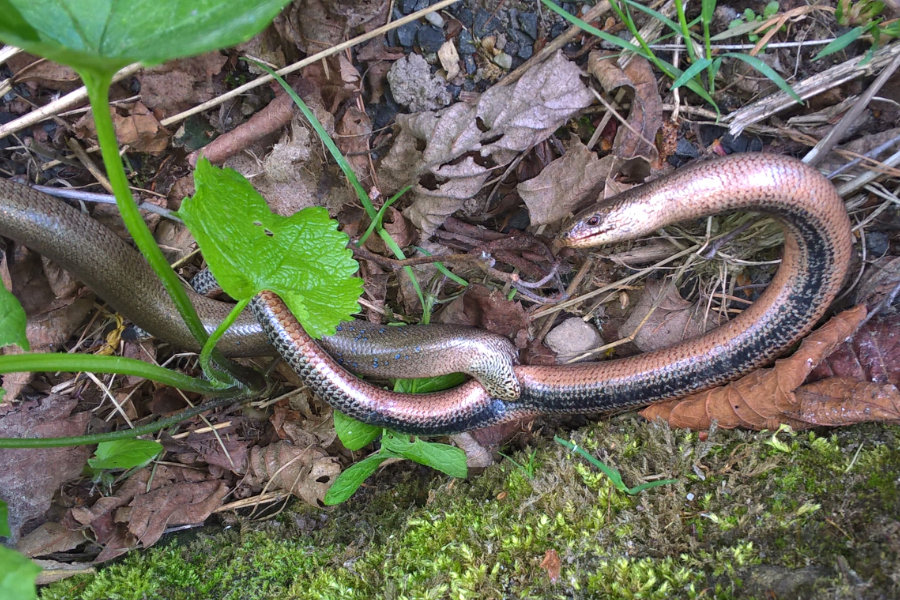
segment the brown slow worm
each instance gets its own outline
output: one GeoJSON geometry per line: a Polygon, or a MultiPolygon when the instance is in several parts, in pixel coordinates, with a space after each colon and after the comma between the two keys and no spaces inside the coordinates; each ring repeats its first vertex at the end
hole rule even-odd
{"type": "MultiPolygon", "coordinates": [[[[515,374],[521,385],[521,396],[514,401],[494,398],[475,380],[446,392],[414,396],[391,392],[353,377],[305,334],[299,324],[275,295],[264,291],[250,305],[273,345],[319,397],[356,419],[406,432],[424,434],[452,433],[539,413],[588,413],[626,408],[681,396],[729,381],[774,359],[809,331],[834,299],[847,273],[852,246],[849,219],[834,186],[817,171],[794,159],[757,153],[698,163],[597,205],[578,215],[560,241],[571,246],[593,246],[644,236],[668,224],[734,210],[754,210],[775,217],[784,229],[785,241],[782,264],[767,289],[756,302],[731,321],[703,335],[669,348],[623,359],[566,366],[515,366],[515,374]]],[[[134,310],[160,310],[161,297],[126,299],[147,289],[112,264],[121,253],[101,251],[114,273],[97,282],[96,275],[83,273],[83,256],[95,256],[110,240],[99,238],[77,242],[56,236],[46,249],[18,237],[7,228],[7,207],[0,207],[0,232],[32,246],[69,269],[125,315],[131,317],[134,310]],[[58,247],[72,241],[72,247],[63,251],[58,247]]],[[[185,327],[157,318],[164,325],[153,332],[188,348],[193,343],[173,333],[185,327]]],[[[3,205],[23,189],[4,184],[0,190],[3,205]]],[[[47,218],[35,213],[27,228],[43,227],[47,218]]],[[[231,339],[241,346],[240,328],[231,339]]],[[[201,313],[206,299],[196,299],[201,313]]]]}

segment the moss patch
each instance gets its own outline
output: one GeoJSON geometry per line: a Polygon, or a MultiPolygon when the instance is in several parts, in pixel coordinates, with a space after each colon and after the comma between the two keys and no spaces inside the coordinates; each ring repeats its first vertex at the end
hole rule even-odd
{"type": "Polygon", "coordinates": [[[96,576],[75,578],[44,588],[42,599],[348,598],[543,598],[610,597],[618,598],[877,597],[900,597],[900,426],[869,425],[822,433],[778,434],[779,444],[771,444],[772,433],[714,432],[706,442],[697,435],[623,416],[579,430],[566,436],[621,472],[628,486],[657,478],[676,478],[677,484],[655,488],[633,497],[614,491],[606,477],[547,438],[511,457],[525,465],[534,449],[535,478],[506,461],[467,481],[451,480],[406,463],[389,466],[371,487],[346,504],[326,512],[298,505],[271,521],[244,523],[240,529],[201,535],[189,542],[175,540],[102,568],[96,576]],[[559,578],[552,582],[542,561],[554,552],[560,560],[559,578]],[[308,524],[328,515],[322,526],[311,533],[308,524]]]}

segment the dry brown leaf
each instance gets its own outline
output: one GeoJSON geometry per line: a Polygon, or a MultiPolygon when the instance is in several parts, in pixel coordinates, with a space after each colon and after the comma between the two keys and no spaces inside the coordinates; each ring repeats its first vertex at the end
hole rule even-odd
{"type": "Polygon", "coordinates": [[[219,73],[229,58],[217,51],[193,57],[169,61],[162,65],[142,71],[138,76],[141,86],[141,101],[152,110],[159,110],[163,116],[170,116],[212,99],[218,93],[212,80],[219,73]]]}
{"type": "Polygon", "coordinates": [[[16,546],[16,550],[30,557],[43,556],[53,553],[71,550],[87,541],[82,531],[66,528],[59,522],[46,522],[23,537],[16,546]]]}
{"type": "Polygon", "coordinates": [[[509,300],[499,290],[492,290],[480,284],[473,284],[468,287],[465,293],[446,306],[439,316],[439,322],[476,327],[511,338],[518,347],[523,347],[527,342],[528,317],[520,302],[509,300]]]}
{"type": "Polygon", "coordinates": [[[549,579],[554,584],[559,578],[561,570],[561,561],[557,552],[553,549],[546,550],[546,552],[539,566],[544,569],[549,579]]]}
{"type": "MultiPolygon", "coordinates": [[[[0,449],[0,498],[8,504],[9,524],[11,531],[10,542],[15,543],[19,538],[24,526],[37,524],[49,507],[53,496],[63,482],[79,477],[89,454],[88,446],[36,449],[0,449]]],[[[38,401],[30,401],[14,404],[7,402],[0,406],[0,437],[53,437],[83,435],[91,416],[90,412],[72,413],[78,403],[77,399],[50,395],[38,401]]]]}
{"type": "Polygon", "coordinates": [[[170,134],[160,123],[154,114],[141,101],[128,105],[118,105],[114,117],[114,122],[117,138],[120,144],[127,145],[136,151],[157,155],[163,153],[167,148],[170,134]]]}
{"type": "Polygon", "coordinates": [[[414,189],[415,201],[404,213],[415,226],[429,234],[442,224],[446,217],[461,208],[475,195],[491,172],[508,164],[519,154],[547,138],[561,125],[591,102],[592,96],[580,79],[580,70],[558,52],[543,64],[531,70],[511,87],[493,86],[473,105],[457,103],[440,111],[396,116],[400,131],[389,153],[382,162],[380,179],[385,190],[394,191],[427,175],[414,189]],[[422,151],[417,148],[423,141],[426,145],[422,151]]]}
{"type": "Polygon", "coordinates": [[[285,442],[277,442],[264,447],[252,447],[245,482],[249,485],[261,485],[266,481],[269,488],[285,490],[302,499],[313,506],[323,506],[324,495],[340,472],[340,465],[336,457],[329,456],[321,449],[314,447],[299,448],[285,442]]]}
{"type": "Polygon", "coordinates": [[[224,483],[216,480],[198,481],[175,482],[135,496],[127,511],[118,511],[117,517],[127,516],[127,526],[129,532],[141,546],[147,547],[157,542],[168,525],[200,524],[221,504],[228,491],[224,483]]]}
{"type": "Polygon", "coordinates": [[[705,311],[703,306],[683,300],[674,284],[658,281],[649,281],[628,318],[619,328],[619,337],[624,338],[634,334],[633,343],[640,349],[645,352],[675,345],[686,339],[693,338],[718,325],[719,314],[705,311]]]}
{"type": "Polygon", "coordinates": [[[812,426],[838,426],[864,422],[900,422],[900,392],[896,385],[864,381],[848,378],[834,377],[802,386],[795,393],[798,403],[797,409],[788,413],[793,420],[812,426]]]}
{"type": "Polygon", "coordinates": [[[600,158],[583,144],[578,138],[574,138],[563,155],[545,167],[539,175],[517,185],[517,191],[528,208],[531,226],[553,223],[567,216],[587,199],[596,199],[617,159],[611,155],[600,158]]]}
{"type": "Polygon", "coordinates": [[[830,377],[849,377],[859,381],[865,381],[882,384],[886,383],[900,385],[900,314],[878,315],[859,328],[850,339],[843,343],[812,371],[810,381],[830,377]]]}
{"type": "Polygon", "coordinates": [[[336,143],[351,166],[361,184],[367,189],[371,184],[368,141],[372,131],[371,121],[366,113],[350,106],[342,115],[340,120],[335,123],[336,143]]]}
{"type": "Polygon", "coordinates": [[[631,109],[625,123],[620,123],[612,149],[612,155],[624,160],[643,158],[650,164],[656,164],[659,158],[656,146],[656,137],[663,124],[662,101],[657,89],[656,78],[647,60],[639,57],[633,57],[622,71],[614,60],[618,55],[610,53],[594,51],[589,56],[588,69],[600,82],[605,91],[610,93],[619,88],[624,87],[631,88],[633,95],[631,109]]]}
{"type": "Polygon", "coordinates": [[[794,416],[800,404],[795,392],[814,368],[856,329],[865,317],[865,307],[858,306],[837,315],[805,338],[796,352],[790,357],[778,360],[772,368],[757,370],[727,385],[688,396],[682,399],[654,404],[640,412],[647,419],[663,418],[674,427],[697,429],[707,429],[715,418],[719,427],[725,428],[744,427],[755,429],[775,429],[781,422],[802,428],[805,424],[794,416]]]}
{"type": "Polygon", "coordinates": [[[34,82],[36,86],[62,92],[68,92],[80,86],[81,80],[77,73],[72,68],[24,52],[20,52],[8,58],[6,62],[13,74],[12,80],[16,83],[34,82]]]}

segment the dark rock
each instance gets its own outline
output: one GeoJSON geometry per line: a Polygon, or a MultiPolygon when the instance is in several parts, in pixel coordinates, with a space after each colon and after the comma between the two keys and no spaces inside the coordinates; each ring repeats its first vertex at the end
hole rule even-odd
{"type": "Polygon", "coordinates": [[[454,14],[458,20],[462,23],[464,27],[468,28],[472,28],[474,23],[474,15],[471,9],[461,4],[455,11],[451,11],[451,14],[454,14]]]}
{"type": "Polygon", "coordinates": [[[890,246],[890,238],[887,233],[880,231],[871,231],[866,234],[865,239],[869,255],[873,257],[881,257],[888,253],[890,246]]]}
{"type": "Polygon", "coordinates": [[[414,22],[403,25],[396,29],[398,42],[403,48],[411,48],[416,38],[417,31],[420,25],[414,22]]]}
{"type": "Polygon", "coordinates": [[[416,38],[419,45],[425,52],[437,52],[445,41],[445,37],[443,31],[431,25],[427,25],[419,28],[416,38]]]}
{"type": "Polygon", "coordinates": [[[460,55],[470,55],[475,53],[476,49],[472,35],[468,30],[462,30],[459,34],[458,39],[458,45],[457,49],[460,55]]]}
{"type": "Polygon", "coordinates": [[[399,4],[400,11],[405,15],[411,14],[411,13],[416,11],[418,9],[416,7],[420,0],[402,0],[399,4]]]}
{"type": "Polygon", "coordinates": [[[466,72],[469,75],[473,75],[477,72],[477,67],[476,63],[472,54],[467,54],[463,56],[463,61],[466,72]]]}
{"type": "Polygon", "coordinates": [[[533,54],[533,44],[528,43],[521,46],[518,51],[517,56],[522,59],[529,59],[533,54]]]}
{"type": "Polygon", "coordinates": [[[699,158],[700,153],[693,143],[684,138],[679,138],[677,142],[676,151],[676,155],[687,158],[699,158]]]}
{"type": "Polygon", "coordinates": [[[537,15],[532,12],[523,12],[518,14],[518,23],[521,30],[533,40],[536,40],[538,36],[538,24],[537,15]]]}
{"type": "Polygon", "coordinates": [[[496,16],[494,16],[488,11],[479,8],[475,15],[474,35],[479,38],[487,36],[490,32],[498,30],[500,27],[500,23],[496,16]]]}

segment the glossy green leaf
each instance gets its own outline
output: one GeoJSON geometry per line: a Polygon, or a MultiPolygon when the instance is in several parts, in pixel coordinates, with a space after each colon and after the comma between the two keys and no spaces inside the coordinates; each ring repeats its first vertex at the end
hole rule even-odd
{"type": "Polygon", "coordinates": [[[93,457],[88,459],[88,463],[94,470],[124,469],[139,468],[146,465],[162,452],[163,448],[160,443],[152,440],[124,439],[99,443],[93,457]]]}
{"type": "Polygon", "coordinates": [[[247,40],[260,31],[275,17],[288,0],[104,0],[0,0],[0,40],[80,70],[110,73],[132,62],[151,64],[234,45],[247,40]]]}
{"type": "Polygon", "coordinates": [[[813,57],[813,60],[818,60],[824,57],[842,50],[861,37],[865,33],[867,28],[862,26],[858,26],[846,32],[828,44],[813,57]]]}
{"type": "Polygon", "coordinates": [[[685,85],[688,81],[693,79],[695,76],[712,63],[711,59],[703,58],[698,60],[686,70],[673,82],[672,89],[685,85]]]}
{"type": "Polygon", "coordinates": [[[312,206],[286,218],[273,214],[262,197],[243,176],[231,169],[220,169],[201,158],[195,170],[196,194],[185,200],[178,213],[194,235],[214,275],[224,291],[237,300],[246,299],[263,290],[271,290],[281,297],[311,336],[319,337],[333,333],[337,324],[359,309],[357,300],[362,290],[362,280],[352,275],[359,269],[349,248],[347,235],[337,230],[337,222],[330,218],[326,209],[312,206]]]}
{"type": "Polygon", "coordinates": [[[30,347],[26,335],[26,315],[17,298],[0,284],[0,347],[14,344],[27,351],[30,347]]]}
{"type": "Polygon", "coordinates": [[[426,442],[416,438],[402,454],[403,457],[432,468],[454,477],[463,478],[467,477],[466,453],[459,448],[445,444],[426,442]]]}
{"type": "Polygon", "coordinates": [[[348,449],[354,451],[361,449],[378,438],[382,432],[382,428],[366,424],[356,420],[346,415],[336,409],[333,413],[335,430],[342,444],[348,449]]]}
{"type": "Polygon", "coordinates": [[[444,375],[426,378],[410,379],[399,379],[395,381],[394,387],[394,391],[406,393],[427,393],[445,390],[462,384],[467,378],[464,374],[456,373],[453,373],[444,375]]]}
{"type": "Polygon", "coordinates": [[[349,499],[368,477],[372,475],[382,462],[388,459],[392,455],[380,452],[352,465],[342,472],[327,491],[323,501],[327,505],[334,505],[349,499]]]}
{"type": "Polygon", "coordinates": [[[31,600],[37,598],[35,581],[42,568],[21,554],[15,551],[0,545],[0,599],[31,600]]]}

